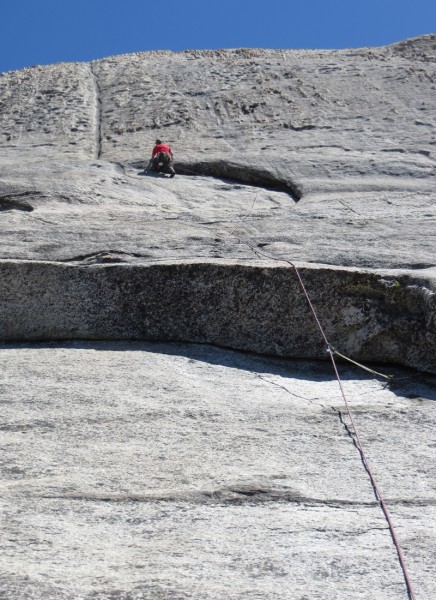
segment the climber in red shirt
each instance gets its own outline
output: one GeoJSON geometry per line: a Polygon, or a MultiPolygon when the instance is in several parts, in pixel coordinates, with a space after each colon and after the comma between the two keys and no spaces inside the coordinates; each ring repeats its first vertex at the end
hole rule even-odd
{"type": "Polygon", "coordinates": [[[151,171],[156,172],[160,172],[170,174],[171,178],[175,176],[175,171],[172,165],[173,159],[173,154],[170,146],[164,143],[159,139],[157,139],[153,148],[151,160],[149,166],[151,171]]]}

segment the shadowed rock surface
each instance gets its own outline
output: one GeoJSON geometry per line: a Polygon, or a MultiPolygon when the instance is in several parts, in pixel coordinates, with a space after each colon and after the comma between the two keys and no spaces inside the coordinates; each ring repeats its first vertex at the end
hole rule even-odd
{"type": "MultiPolygon", "coordinates": [[[[53,263],[4,261],[0,264],[0,276],[4,285],[0,291],[0,301],[8,317],[3,324],[4,341],[82,339],[141,339],[208,343],[266,354],[305,358],[325,358],[325,344],[293,270],[270,263],[247,266],[211,260],[207,262],[166,263],[162,265],[102,264],[53,263]]],[[[419,279],[406,272],[390,271],[372,273],[333,268],[315,268],[308,266],[299,270],[310,291],[328,339],[334,347],[359,360],[396,362],[431,371],[435,369],[436,346],[434,296],[429,288],[433,282],[430,275],[428,285],[424,286],[424,275],[419,279]]],[[[117,254],[109,257],[109,263],[119,260],[117,254]]],[[[104,264],[106,255],[99,255],[104,264]]]]}
{"type": "Polygon", "coordinates": [[[397,528],[418,598],[430,598],[435,585],[431,552],[434,545],[434,464],[432,460],[436,362],[436,160],[436,34],[383,47],[335,51],[237,50],[135,53],[87,63],[50,65],[0,75],[0,336],[3,461],[1,494],[4,505],[0,591],[2,598],[107,598],[114,599],[166,598],[407,599],[406,587],[387,526],[352,438],[353,432],[328,363],[307,362],[326,357],[326,349],[289,260],[297,265],[331,344],[344,354],[397,376],[391,387],[354,368],[340,367],[364,444],[397,528]],[[177,176],[173,179],[145,173],[155,137],[161,137],[174,148],[177,176]]]}

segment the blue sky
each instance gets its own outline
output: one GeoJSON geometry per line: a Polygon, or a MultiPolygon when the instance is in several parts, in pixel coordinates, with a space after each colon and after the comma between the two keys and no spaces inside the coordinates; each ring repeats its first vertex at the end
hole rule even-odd
{"type": "Polygon", "coordinates": [[[226,48],[249,47],[280,48],[339,48],[383,45],[422,34],[436,32],[436,0],[187,0],[3,0],[1,10],[2,32],[0,38],[0,72],[36,65],[67,61],[86,61],[116,54],[157,49],[179,50],[197,48],[226,48]]]}

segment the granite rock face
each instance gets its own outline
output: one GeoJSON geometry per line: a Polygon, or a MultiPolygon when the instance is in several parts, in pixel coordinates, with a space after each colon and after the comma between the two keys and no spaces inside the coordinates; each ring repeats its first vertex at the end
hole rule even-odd
{"type": "MultiPolygon", "coordinates": [[[[435,302],[434,298],[435,232],[435,36],[430,35],[388,47],[347,51],[293,51],[241,50],[170,53],[146,53],[115,57],[91,63],[37,67],[0,77],[2,141],[0,151],[1,258],[21,262],[128,263],[130,269],[106,272],[131,274],[133,265],[162,264],[161,280],[168,276],[165,264],[204,260],[205,270],[213,259],[258,266],[257,249],[271,258],[310,263],[319,277],[309,289],[320,311],[342,312],[348,305],[347,291],[333,284],[329,293],[318,294],[325,273],[316,264],[352,268],[366,290],[367,270],[402,270],[390,281],[406,276],[410,293],[402,321],[417,323],[412,336],[419,345],[409,352],[390,342],[380,344],[380,354],[366,351],[367,328],[365,318],[342,335],[355,357],[394,362],[434,372],[435,302]],[[174,181],[148,175],[144,171],[155,136],[164,137],[174,148],[179,175],[174,181]],[[425,298],[425,310],[416,305],[419,320],[412,316],[417,296],[425,298]],[[427,359],[410,360],[410,355],[427,355],[427,359]]],[[[38,293],[27,299],[24,285],[14,300],[19,309],[28,299],[42,320],[46,308],[37,305],[38,293]]],[[[0,328],[0,339],[30,339],[23,329],[4,329],[5,319],[0,328]]],[[[142,321],[136,331],[122,337],[157,339],[142,321]]],[[[282,318],[273,306],[281,304],[280,292],[268,306],[270,320],[282,318]]],[[[323,356],[312,343],[300,356],[323,356]]],[[[182,329],[172,326],[173,340],[188,339],[182,329]]],[[[364,291],[353,310],[365,312],[364,291]]],[[[93,294],[80,285],[76,291],[84,300],[93,294]]],[[[238,348],[230,337],[220,336],[221,344],[238,348]]],[[[246,306],[255,320],[263,319],[254,306],[246,306]]],[[[103,326],[95,338],[113,338],[103,326]]],[[[49,266],[43,293],[50,293],[49,266]]],[[[378,289],[367,290],[368,298],[379,297],[378,289]]],[[[203,334],[201,340],[216,344],[216,338],[203,334]]],[[[53,339],[72,335],[68,327],[53,339]]],[[[402,329],[394,317],[388,328],[402,329]]],[[[293,357],[301,353],[288,348],[283,352],[293,357]]],[[[339,316],[335,326],[339,332],[344,321],[339,316]]],[[[196,284],[186,283],[196,298],[196,284]]],[[[270,268],[265,261],[259,276],[270,268]]]]}
{"type": "MultiPolygon", "coordinates": [[[[0,262],[0,276],[4,286],[0,291],[0,301],[7,318],[3,323],[2,336],[5,341],[25,341],[84,339],[177,341],[207,343],[265,354],[302,358],[326,358],[326,346],[293,269],[277,266],[273,263],[254,265],[240,265],[221,261],[169,263],[162,265],[100,264],[88,265],[9,261],[0,262]]],[[[431,371],[435,369],[436,342],[435,295],[430,290],[433,282],[430,277],[427,285],[407,272],[379,271],[374,274],[342,269],[307,266],[298,270],[310,290],[329,342],[343,353],[360,360],[396,362],[431,371]]]]}
{"type": "MultiPolygon", "coordinates": [[[[387,526],[355,447],[334,376],[326,363],[268,358],[205,346],[135,342],[71,342],[0,347],[2,404],[2,573],[0,592],[1,598],[130,598],[232,598],[321,598],[407,599],[407,593],[387,526]]],[[[345,388],[351,399],[363,442],[397,529],[418,598],[431,598],[433,590],[434,506],[434,473],[429,465],[436,393],[434,381],[401,380],[392,390],[358,369],[341,368],[345,388]]],[[[403,378],[405,372],[394,368],[394,374],[403,378]]]]}
{"type": "Polygon", "coordinates": [[[330,343],[341,353],[397,376],[391,388],[351,366],[341,368],[367,451],[396,523],[418,598],[430,598],[435,584],[431,571],[434,470],[430,460],[436,365],[436,120],[436,34],[384,47],[336,51],[236,50],[137,53],[84,63],[36,67],[0,75],[0,343],[3,415],[0,430],[5,449],[1,493],[6,515],[0,593],[4,598],[224,598],[407,598],[407,591],[385,521],[353,441],[354,434],[328,363],[308,362],[327,357],[326,347],[292,265],[297,266],[330,343]],[[145,172],[156,136],[173,146],[177,176],[173,179],[145,172]]]}

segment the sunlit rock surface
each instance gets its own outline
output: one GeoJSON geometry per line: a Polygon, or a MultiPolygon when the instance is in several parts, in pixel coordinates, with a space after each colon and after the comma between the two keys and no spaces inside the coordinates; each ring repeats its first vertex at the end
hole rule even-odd
{"type": "Polygon", "coordinates": [[[291,264],[296,263],[331,344],[342,353],[396,377],[394,384],[343,364],[344,386],[370,461],[396,525],[417,598],[430,598],[435,585],[431,554],[434,543],[434,414],[436,358],[435,259],[436,35],[429,35],[385,47],[337,51],[241,50],[136,53],[88,63],[36,67],[0,75],[0,337],[3,462],[1,494],[4,505],[0,593],[3,598],[92,598],[129,599],[152,598],[326,598],[407,599],[407,590],[387,526],[352,438],[354,433],[329,362],[325,346],[291,264]],[[173,146],[177,176],[173,179],[145,173],[156,136],[173,146]]]}

